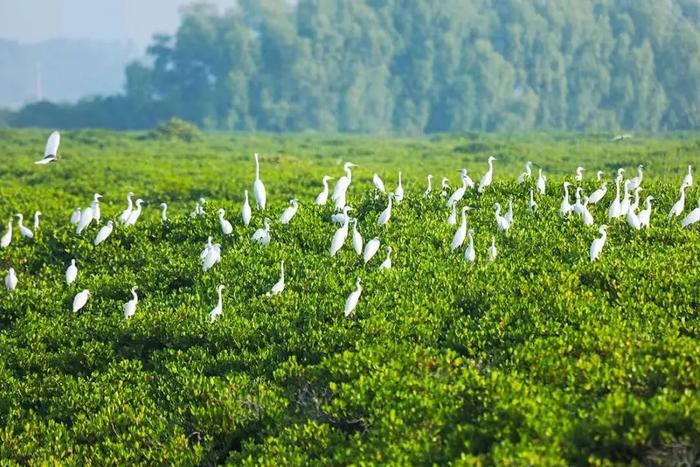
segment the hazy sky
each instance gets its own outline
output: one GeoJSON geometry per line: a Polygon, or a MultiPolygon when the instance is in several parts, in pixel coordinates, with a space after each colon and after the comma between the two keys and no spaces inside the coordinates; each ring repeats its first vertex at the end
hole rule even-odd
{"type": "MultiPolygon", "coordinates": [[[[34,42],[55,38],[88,38],[106,41],[131,42],[141,49],[148,44],[154,32],[174,32],[179,22],[178,8],[189,3],[193,0],[0,0],[0,38],[10,39],[22,42],[34,42]]],[[[235,5],[235,0],[208,0],[222,8],[235,5]]]]}

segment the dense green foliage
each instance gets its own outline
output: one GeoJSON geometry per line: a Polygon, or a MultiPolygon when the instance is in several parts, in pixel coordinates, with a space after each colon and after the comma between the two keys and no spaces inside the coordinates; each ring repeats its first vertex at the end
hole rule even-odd
{"type": "MultiPolygon", "coordinates": [[[[44,219],[33,242],[15,237],[9,248],[0,250],[2,270],[16,268],[20,285],[0,300],[0,458],[25,463],[106,464],[335,464],[387,462],[404,465],[434,463],[540,465],[666,463],[700,449],[700,299],[697,271],[700,267],[700,229],[684,229],[666,218],[688,163],[697,164],[700,145],[694,135],[609,143],[608,137],[559,135],[434,137],[430,139],[381,139],[338,137],[209,135],[197,143],[99,131],[64,132],[59,163],[38,167],[31,162],[42,154],[45,133],[2,130],[0,222],[17,212],[44,211],[44,219]],[[600,262],[588,262],[588,246],[597,233],[574,218],[564,222],[557,214],[562,184],[580,163],[587,168],[586,193],[598,185],[591,172],[604,169],[608,181],[619,166],[630,170],[640,161],[649,168],[642,186],[658,199],[649,229],[633,233],[624,222],[613,222],[600,262]],[[356,209],[365,241],[375,235],[394,248],[394,269],[381,272],[376,258],[365,267],[348,243],[335,259],[329,256],[332,208],[313,205],[323,174],[341,175],[340,160],[357,162],[348,200],[356,209]],[[473,265],[448,251],[454,228],[447,225],[443,199],[422,199],[426,173],[457,179],[455,171],[465,165],[476,178],[484,172],[488,155],[497,155],[494,186],[483,195],[466,194],[479,257],[473,265]],[[81,238],[67,222],[74,208],[87,205],[95,191],[103,194],[103,219],[114,219],[125,207],[124,196],[130,189],[149,203],[134,228],[117,227],[106,243],[93,248],[94,225],[81,238]],[[254,181],[252,152],[261,153],[261,174],[268,190],[273,242],[267,247],[252,244],[250,236],[264,216],[255,210],[250,228],[243,227],[238,215],[244,190],[254,181]],[[407,193],[386,229],[376,227],[376,219],[386,202],[371,195],[371,176],[376,170],[392,188],[401,169],[407,193]],[[535,215],[526,210],[527,187],[513,182],[528,158],[545,169],[550,185],[535,215]],[[491,205],[515,199],[515,224],[507,235],[497,233],[491,205]],[[223,245],[222,262],[205,274],[198,256],[209,234],[223,245]],[[354,319],[343,318],[342,307],[358,276],[365,286],[354,319]],[[121,312],[132,285],[139,285],[140,302],[135,317],[125,321],[121,312]],[[281,259],[287,264],[287,289],[277,297],[264,297],[278,276],[281,259]],[[275,222],[291,196],[303,203],[288,227],[275,222]],[[223,317],[214,323],[207,322],[220,283],[225,284],[223,317]],[[214,212],[223,206],[234,225],[233,235],[224,238],[214,212]],[[74,294],[85,287],[93,294],[79,315],[69,309],[74,294]],[[77,284],[65,287],[64,272],[72,257],[80,267],[77,284]],[[495,234],[500,256],[493,263],[486,260],[486,248],[495,234]],[[206,217],[190,218],[196,199],[206,198],[206,217]],[[160,223],[157,204],[169,202],[171,222],[160,223]]],[[[592,212],[602,222],[611,196],[592,212]]],[[[698,184],[688,190],[688,205],[698,202],[698,184]]]]}
{"type": "Polygon", "coordinates": [[[127,67],[125,94],[88,100],[75,105],[34,104],[23,109],[11,119],[15,126],[149,128],[173,115],[211,129],[286,131],[308,130],[413,134],[466,130],[585,129],[614,130],[619,128],[640,130],[697,129],[700,121],[700,8],[696,0],[641,1],[599,0],[524,1],[516,0],[299,0],[293,8],[288,0],[239,0],[239,7],[220,13],[207,4],[198,4],[185,11],[176,34],[156,36],[148,51],[148,64],[135,62],[127,67]]]}

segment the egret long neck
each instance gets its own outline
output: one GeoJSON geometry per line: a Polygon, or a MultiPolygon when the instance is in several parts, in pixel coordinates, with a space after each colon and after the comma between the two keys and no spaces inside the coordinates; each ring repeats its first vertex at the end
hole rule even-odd
{"type": "Polygon", "coordinates": [[[258,180],[260,179],[259,174],[259,165],[258,154],[255,154],[256,172],[256,180],[258,180]]]}

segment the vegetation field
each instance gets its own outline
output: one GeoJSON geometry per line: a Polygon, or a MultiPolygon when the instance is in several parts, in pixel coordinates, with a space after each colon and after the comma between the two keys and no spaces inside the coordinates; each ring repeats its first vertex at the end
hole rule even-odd
{"type": "MultiPolygon", "coordinates": [[[[63,131],[59,162],[36,167],[48,135],[45,131],[0,130],[0,235],[13,214],[23,213],[28,227],[36,209],[44,213],[33,240],[20,237],[15,217],[11,244],[0,251],[2,275],[12,266],[19,280],[14,291],[3,290],[0,305],[0,459],[11,464],[337,465],[341,464],[584,465],[698,463],[700,449],[700,223],[685,229],[668,215],[689,165],[700,165],[699,135],[638,136],[615,144],[608,135],[536,134],[526,136],[469,134],[418,139],[308,135],[193,134],[190,142],[162,133],[115,133],[91,130],[63,131]],[[365,242],[377,235],[383,246],[367,265],[353,250],[350,237],[335,257],[330,256],[333,204],[315,205],[324,175],[340,178],[344,161],[355,162],[347,200],[365,242]],[[474,232],[476,262],[464,261],[464,246],[451,253],[449,244],[458,225],[450,225],[439,181],[445,175],[453,188],[460,186],[458,170],[465,167],[476,182],[486,172],[488,156],[495,156],[493,184],[481,194],[469,189],[458,207],[471,206],[466,222],[474,232]],[[645,164],[642,196],[655,196],[650,229],[633,230],[623,219],[607,220],[618,167],[631,179],[638,164],[645,164]],[[607,180],[608,195],[591,209],[596,225],[586,227],[578,216],[559,217],[564,180],[591,193],[607,180]],[[101,193],[102,224],[115,220],[113,235],[96,247],[92,243],[100,227],[93,223],[79,236],[69,220],[75,208],[89,206],[94,193],[101,193]],[[260,153],[261,178],[267,187],[268,205],[264,213],[254,208],[250,227],[243,226],[240,214],[245,188],[251,192],[255,174],[254,153],[260,153]],[[372,176],[376,171],[392,191],[401,171],[405,195],[385,227],[376,224],[388,201],[374,192],[372,176]],[[130,191],[147,203],[134,227],[116,222],[130,191]],[[199,256],[209,236],[221,246],[221,262],[205,273],[199,256]],[[493,203],[506,206],[513,197],[513,226],[499,233],[493,203]],[[603,222],[610,226],[599,261],[589,261],[589,248],[603,222]],[[547,195],[535,195],[536,211],[527,208],[539,167],[547,177],[547,195]],[[261,246],[250,239],[265,217],[271,218],[271,243],[261,246]],[[358,277],[363,289],[352,317],[342,311],[358,277]],[[293,197],[300,201],[299,211],[287,226],[277,221],[293,197]],[[281,259],[286,263],[286,287],[280,295],[266,296],[279,277],[281,259]],[[139,300],[135,315],[126,320],[122,309],[137,285],[139,300]],[[224,284],[222,317],[210,322],[219,284],[224,284]],[[514,182],[529,159],[534,163],[532,178],[522,186],[514,182]],[[84,289],[91,291],[85,308],[72,312],[74,295],[84,289]],[[224,236],[216,213],[223,207],[233,233],[224,236]],[[65,270],[75,258],[78,280],[66,286],[65,270]],[[393,248],[391,269],[379,270],[387,245],[393,248]],[[427,173],[434,174],[432,197],[423,198],[427,173]],[[205,198],[204,216],[191,216],[198,198],[205,198]],[[160,220],[161,202],[168,202],[168,223],[160,220]],[[490,261],[488,250],[493,236],[499,255],[490,261]],[[583,182],[574,180],[576,166],[585,167],[583,182]]],[[[698,180],[686,192],[685,215],[699,203],[698,180]]]]}

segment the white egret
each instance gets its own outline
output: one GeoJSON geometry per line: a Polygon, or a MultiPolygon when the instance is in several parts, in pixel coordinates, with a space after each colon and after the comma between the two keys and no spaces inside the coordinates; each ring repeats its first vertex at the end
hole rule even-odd
{"type": "Polygon", "coordinates": [[[464,259],[469,262],[474,262],[476,258],[473,237],[473,229],[469,229],[467,232],[468,241],[468,245],[465,251],[464,259]]]}
{"type": "Polygon", "coordinates": [[[456,204],[452,204],[450,215],[448,217],[447,221],[448,225],[456,225],[457,221],[457,211],[456,204]]]}
{"type": "Polygon", "coordinates": [[[341,224],[341,225],[350,219],[348,212],[354,210],[353,208],[347,205],[346,205],[342,208],[342,212],[334,214],[331,215],[331,222],[334,223],[341,224]]]}
{"type": "Polygon", "coordinates": [[[379,216],[377,221],[377,225],[382,226],[386,226],[389,221],[391,217],[392,213],[392,201],[394,197],[394,193],[390,192],[388,195],[388,204],[384,211],[379,216]]]}
{"type": "Polygon", "coordinates": [[[565,181],[563,185],[564,189],[564,193],[562,201],[560,205],[559,214],[562,217],[567,217],[572,210],[573,209],[569,201],[569,195],[568,188],[570,185],[570,183],[565,181]]]}
{"type": "Polygon", "coordinates": [[[627,182],[628,188],[631,192],[635,190],[640,187],[643,180],[643,171],[644,167],[641,163],[637,167],[637,171],[638,175],[627,182]]]}
{"type": "Polygon", "coordinates": [[[333,235],[330,248],[330,252],[331,256],[335,256],[342,247],[347,239],[349,222],[349,218],[347,218],[336,231],[333,235]]]}
{"type": "Polygon", "coordinates": [[[86,305],[90,292],[88,289],[85,289],[79,292],[74,296],[72,308],[74,312],[78,312],[86,305]]]}
{"type": "Polygon", "coordinates": [[[479,193],[483,193],[485,188],[491,185],[493,178],[493,162],[497,159],[491,155],[488,159],[488,163],[489,167],[487,171],[483,176],[480,181],[478,191],[479,193]]]}
{"type": "Polygon", "coordinates": [[[683,183],[689,187],[693,185],[692,166],[688,164],[688,171],[684,178],[683,183]]]}
{"type": "Polygon", "coordinates": [[[35,231],[39,228],[40,222],[40,217],[42,214],[42,212],[38,211],[36,211],[33,218],[33,226],[35,231]]]}
{"type": "Polygon", "coordinates": [[[639,212],[638,216],[639,218],[640,224],[642,227],[649,228],[650,226],[650,217],[652,210],[652,206],[651,202],[655,199],[653,196],[647,196],[644,202],[645,206],[645,209],[639,212]]]}
{"type": "Polygon", "coordinates": [[[501,206],[498,202],[494,204],[495,210],[495,216],[497,224],[499,231],[504,232],[510,228],[510,224],[505,217],[500,215],[501,210],[501,206]]]}
{"type": "Polygon", "coordinates": [[[583,204],[581,203],[582,191],[583,190],[581,186],[580,186],[576,188],[575,193],[575,202],[571,209],[575,214],[582,215],[583,213],[583,204]]]}
{"type": "Polygon", "coordinates": [[[380,264],[379,269],[382,270],[386,270],[391,269],[392,265],[391,255],[392,251],[392,247],[391,246],[387,246],[386,250],[387,252],[387,256],[385,260],[380,264]]]}
{"type": "Polygon", "coordinates": [[[135,202],[136,208],[130,214],[125,224],[127,226],[131,226],[135,225],[141,214],[142,210],[142,204],[144,204],[143,200],[139,198],[135,202]]]}
{"type": "Polygon", "coordinates": [[[377,252],[380,246],[380,239],[377,237],[375,237],[366,243],[363,254],[363,260],[365,264],[371,260],[377,252]]]}
{"type": "Polygon", "coordinates": [[[127,208],[121,213],[119,217],[119,221],[123,224],[127,224],[126,223],[133,209],[133,207],[132,196],[135,194],[131,191],[127,193],[127,208]]]}
{"type": "Polygon", "coordinates": [[[534,199],[534,194],[532,189],[530,189],[529,192],[529,202],[528,207],[530,211],[534,211],[536,209],[537,205],[534,199]]]}
{"type": "Polygon", "coordinates": [[[128,301],[124,304],[124,317],[128,319],[134,315],[136,311],[136,309],[138,302],[138,297],[136,293],[138,289],[137,285],[131,288],[132,299],[128,301]]]}
{"type": "Polygon", "coordinates": [[[12,238],[12,218],[10,218],[8,222],[7,230],[5,234],[0,239],[0,247],[5,248],[9,246],[11,242],[12,238]]]}
{"type": "Polygon", "coordinates": [[[353,249],[355,250],[356,254],[361,255],[363,250],[363,238],[359,232],[358,232],[357,228],[358,218],[352,219],[353,227],[353,235],[352,239],[353,249]]]}
{"type": "Polygon", "coordinates": [[[373,183],[375,187],[380,193],[385,194],[386,194],[386,191],[384,183],[380,177],[377,173],[374,173],[373,178],[373,183]]]}
{"type": "Polygon", "coordinates": [[[212,236],[208,236],[207,241],[205,244],[204,248],[200,254],[200,257],[203,261],[206,256],[208,253],[210,247],[211,249],[213,237],[212,236]]]}
{"type": "Polygon", "coordinates": [[[99,203],[99,199],[103,196],[97,192],[94,196],[93,200],[90,207],[91,207],[93,219],[99,224],[99,223],[101,219],[101,212],[99,203]]]}
{"type": "Polygon", "coordinates": [[[700,198],[698,201],[698,207],[689,212],[687,216],[682,220],[681,225],[685,228],[691,225],[700,221],[700,198]]]}
{"type": "Polygon", "coordinates": [[[233,228],[230,222],[224,218],[225,214],[225,210],[221,207],[218,211],[218,214],[220,226],[224,235],[229,235],[233,232],[233,228]]]}
{"type": "Polygon", "coordinates": [[[82,210],[80,218],[76,228],[76,234],[81,234],[89,226],[93,219],[93,212],[91,206],[89,206],[82,210]]]}
{"type": "Polygon", "coordinates": [[[207,201],[203,198],[199,198],[196,203],[194,211],[191,213],[191,217],[201,217],[205,215],[204,205],[207,201]]]}
{"type": "Polygon", "coordinates": [[[224,285],[218,285],[217,290],[218,299],[217,304],[214,309],[209,312],[210,322],[213,322],[221,316],[222,316],[223,310],[222,292],[225,287],[224,285]]]}
{"type": "Polygon", "coordinates": [[[488,249],[489,257],[490,260],[493,261],[496,259],[498,253],[496,247],[495,242],[495,238],[493,235],[491,245],[488,249]]]}
{"type": "Polygon", "coordinates": [[[596,172],[597,179],[598,181],[602,180],[602,179],[604,172],[600,170],[596,172]]]}
{"type": "Polygon", "coordinates": [[[631,195],[628,188],[628,184],[626,182],[624,185],[624,195],[620,203],[620,216],[626,216],[626,215],[629,210],[631,202],[630,195],[631,195]]]}
{"type": "Polygon", "coordinates": [[[250,207],[249,199],[248,190],[244,190],[244,201],[241,212],[243,222],[245,226],[249,226],[251,220],[252,214],[251,205],[250,207]]]}
{"type": "Polygon", "coordinates": [[[30,229],[23,225],[23,214],[19,213],[21,214],[15,214],[18,219],[18,227],[21,235],[26,238],[31,239],[33,239],[34,235],[32,231],[30,229]]]}
{"type": "Polygon", "coordinates": [[[450,246],[451,252],[461,247],[464,242],[466,235],[467,228],[466,227],[466,211],[471,209],[471,207],[464,206],[461,211],[461,224],[455,232],[450,246]]]}
{"type": "Polygon", "coordinates": [[[601,200],[603,199],[607,192],[607,182],[603,182],[600,188],[594,191],[590,196],[588,200],[589,204],[596,204],[601,200]]]}
{"type": "Polygon", "coordinates": [[[431,196],[432,188],[432,181],[433,175],[428,173],[427,178],[427,186],[425,191],[423,195],[424,198],[427,198],[431,196]]]}
{"type": "Polygon", "coordinates": [[[588,208],[589,199],[584,194],[583,198],[583,202],[580,214],[585,225],[589,226],[594,224],[594,219],[588,208]]]}
{"type": "Polygon", "coordinates": [[[602,237],[594,239],[590,246],[589,255],[590,261],[594,261],[599,258],[601,252],[608,236],[606,231],[607,225],[603,224],[599,228],[598,230],[602,237]]]}
{"type": "Polygon", "coordinates": [[[164,202],[160,204],[161,210],[162,208],[161,215],[161,221],[163,222],[167,222],[168,220],[167,215],[167,211],[168,207],[167,203],[164,202]]]}
{"type": "Polygon", "coordinates": [[[404,189],[402,183],[402,172],[399,172],[398,177],[398,184],[394,192],[394,197],[395,199],[397,204],[399,204],[403,201],[404,197],[404,189]]]}
{"type": "Polygon", "coordinates": [[[263,245],[269,244],[271,239],[270,230],[270,220],[266,217],[263,222],[263,227],[256,230],[253,235],[252,238],[253,241],[263,245]]]}
{"type": "Polygon", "coordinates": [[[103,226],[98,232],[94,240],[94,245],[96,246],[105,241],[111,234],[113,230],[113,221],[109,220],[106,225],[103,226]]]}
{"type": "Polygon", "coordinates": [[[202,268],[205,273],[221,260],[221,245],[217,243],[207,248],[207,252],[203,260],[202,264],[202,268]]]}
{"type": "Polygon", "coordinates": [[[255,180],[253,185],[253,189],[254,197],[256,201],[258,208],[264,210],[266,205],[266,192],[265,187],[260,177],[259,157],[258,153],[255,153],[254,156],[256,168],[255,171],[255,180]]]}
{"type": "Polygon", "coordinates": [[[582,167],[580,166],[576,168],[576,173],[575,180],[579,182],[583,181],[583,172],[586,170],[582,167]]]}
{"type": "Polygon", "coordinates": [[[627,139],[633,138],[631,134],[618,134],[620,135],[615,135],[611,140],[611,141],[616,142],[621,142],[627,139]]]}
{"type": "Polygon", "coordinates": [[[73,224],[77,225],[79,223],[81,216],[81,209],[79,206],[72,214],[70,218],[70,222],[73,224]]]}
{"type": "Polygon", "coordinates": [[[329,176],[325,176],[322,178],[323,190],[316,196],[315,203],[318,205],[324,205],[327,203],[329,194],[329,188],[328,181],[333,178],[329,176]]]}
{"type": "Polygon", "coordinates": [[[680,196],[678,200],[672,207],[669,213],[669,218],[676,216],[680,216],[684,210],[685,206],[685,189],[689,186],[683,182],[680,189],[680,196]]]}
{"type": "Polygon", "coordinates": [[[538,178],[536,182],[536,187],[540,195],[545,195],[546,191],[546,177],[543,173],[542,169],[540,167],[538,178]]]}
{"type": "Polygon", "coordinates": [[[16,288],[18,281],[15,271],[11,266],[8,270],[7,274],[5,277],[5,285],[7,290],[12,291],[16,288]]]}
{"type": "Polygon", "coordinates": [[[332,199],[335,203],[337,210],[341,210],[346,204],[346,199],[347,191],[349,187],[352,180],[352,175],[351,168],[357,166],[351,162],[346,162],[343,167],[345,174],[338,179],[334,188],[332,199]]]}
{"type": "Polygon", "coordinates": [[[298,199],[291,199],[290,202],[291,206],[287,207],[283,212],[280,218],[280,224],[288,224],[295,215],[299,207],[298,199]]]}
{"type": "Polygon", "coordinates": [[[463,199],[466,191],[469,186],[470,181],[473,188],[473,182],[467,175],[466,169],[463,169],[459,172],[461,173],[460,177],[462,181],[462,186],[453,192],[447,201],[446,206],[449,207],[456,204],[463,199]]]}
{"type": "Polygon", "coordinates": [[[615,181],[616,187],[616,195],[614,199],[611,203],[608,210],[608,217],[611,219],[617,218],[620,216],[621,208],[620,203],[621,205],[620,198],[620,184],[622,179],[622,175],[618,175],[615,181]]]}
{"type": "Polygon", "coordinates": [[[513,224],[513,206],[512,197],[509,197],[509,204],[508,202],[509,207],[504,217],[510,226],[511,225],[513,224]]]}
{"type": "Polygon", "coordinates": [[[285,276],[284,261],[282,260],[280,264],[280,277],[278,281],[274,284],[270,291],[265,295],[269,296],[273,296],[280,293],[284,290],[285,286],[285,276]]]}
{"type": "Polygon", "coordinates": [[[444,198],[445,197],[447,197],[448,193],[448,189],[450,189],[448,177],[443,177],[441,181],[441,191],[440,196],[444,198]]]}
{"type": "Polygon", "coordinates": [[[356,283],[356,288],[348,297],[345,304],[344,313],[344,317],[349,317],[353,314],[355,309],[357,305],[362,292],[361,282],[360,278],[357,278],[356,283]]]}
{"type": "Polygon", "coordinates": [[[44,165],[58,160],[58,150],[60,142],[60,133],[57,131],[55,131],[50,134],[45,147],[44,157],[38,161],[34,163],[44,165]]]}
{"type": "Polygon", "coordinates": [[[531,177],[532,171],[531,166],[532,168],[532,163],[531,161],[527,161],[525,165],[525,171],[518,176],[517,182],[518,184],[522,184],[528,179],[531,177]]]}
{"type": "Polygon", "coordinates": [[[626,220],[629,226],[634,229],[637,230],[641,229],[642,226],[639,218],[635,211],[634,206],[630,206],[627,212],[626,216],[626,220]]]}
{"type": "Polygon", "coordinates": [[[66,270],[65,274],[66,284],[68,285],[72,284],[76,280],[78,272],[75,259],[71,259],[71,263],[66,270]]]}

